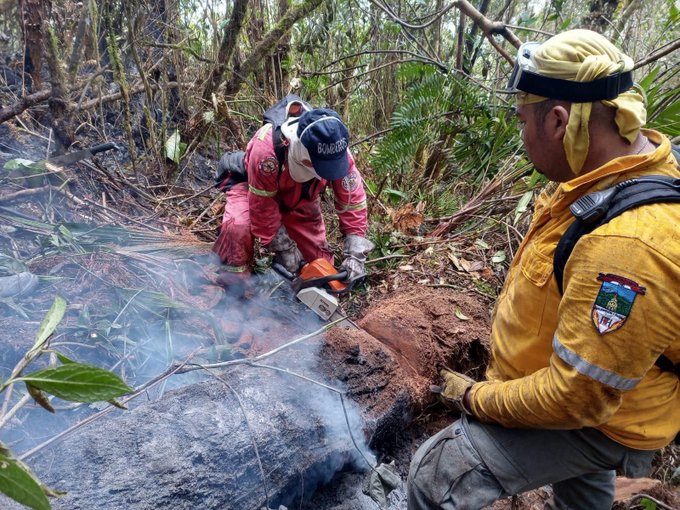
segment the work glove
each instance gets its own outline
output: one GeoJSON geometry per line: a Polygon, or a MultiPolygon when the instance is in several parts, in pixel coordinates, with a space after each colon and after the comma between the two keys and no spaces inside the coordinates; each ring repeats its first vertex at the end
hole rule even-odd
{"type": "Polygon", "coordinates": [[[304,262],[303,257],[295,243],[288,235],[285,226],[281,225],[274,238],[265,248],[274,253],[274,258],[273,262],[279,264],[292,274],[296,274],[304,262]]]}
{"type": "Polygon", "coordinates": [[[374,244],[365,237],[350,234],[345,237],[343,251],[344,259],[340,267],[348,272],[345,281],[352,286],[357,283],[367,275],[364,268],[368,253],[374,248],[374,244]]]}
{"type": "Polygon", "coordinates": [[[440,375],[443,381],[441,385],[437,386],[431,386],[431,391],[438,394],[441,401],[448,407],[462,413],[470,414],[470,411],[464,406],[463,400],[466,392],[476,381],[464,374],[456,372],[444,368],[440,370],[440,375]]]}
{"type": "Polygon", "coordinates": [[[397,473],[394,461],[388,464],[382,463],[372,469],[364,480],[362,492],[370,497],[378,504],[381,509],[386,508],[387,504],[387,498],[392,490],[396,489],[401,483],[401,479],[397,473]]]}

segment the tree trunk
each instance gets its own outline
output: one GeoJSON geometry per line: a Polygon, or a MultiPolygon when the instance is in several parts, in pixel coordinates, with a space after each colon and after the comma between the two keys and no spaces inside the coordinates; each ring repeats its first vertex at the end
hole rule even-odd
{"type": "MultiPolygon", "coordinates": [[[[289,30],[284,35],[279,42],[276,53],[273,56],[273,64],[274,78],[277,85],[278,94],[281,96],[291,92],[289,84],[289,68],[283,64],[288,60],[290,49],[291,34],[289,30]]],[[[278,0],[278,7],[279,19],[283,17],[290,7],[290,0],[278,0]]]]}
{"type": "MultiPolygon", "coordinates": [[[[469,296],[440,289],[421,289],[390,297],[374,305],[358,324],[365,329],[331,329],[325,336],[283,349],[266,361],[252,362],[227,369],[210,369],[213,379],[169,392],[158,401],[141,403],[138,407],[75,430],[61,442],[24,459],[52,489],[67,490],[66,496],[53,500],[55,510],[115,509],[210,509],[259,510],[262,506],[299,508],[301,500],[311,497],[317,485],[328,482],[335,473],[349,467],[365,471],[372,460],[364,439],[371,437],[371,447],[393,444],[395,435],[404,429],[409,419],[434,401],[429,389],[440,363],[478,378],[487,358],[488,316],[486,305],[469,296]],[[466,320],[459,319],[454,312],[465,314],[466,320]]],[[[12,508],[0,498],[0,507],[12,508]]],[[[264,338],[252,337],[253,346],[264,338]]]]}
{"type": "Polygon", "coordinates": [[[42,65],[43,39],[43,28],[46,16],[51,4],[50,0],[21,0],[22,25],[25,49],[24,56],[24,71],[31,79],[30,87],[34,90],[39,89],[42,83],[41,73],[42,65]]]}
{"type": "Polygon", "coordinates": [[[216,64],[213,68],[209,79],[203,93],[203,100],[210,101],[212,95],[220,84],[236,47],[236,43],[243,26],[248,6],[248,0],[235,0],[229,22],[225,28],[219,50],[216,64]]]}
{"type": "Polygon", "coordinates": [[[302,3],[288,10],[278,23],[272,28],[256,46],[242,64],[238,73],[233,73],[229,79],[226,86],[225,93],[226,97],[233,97],[238,91],[245,80],[262,62],[272,51],[278,42],[284,35],[298,20],[309,14],[317,8],[324,0],[304,0],[302,3]]]}
{"type": "Polygon", "coordinates": [[[70,125],[68,112],[69,106],[68,89],[66,85],[65,67],[60,54],[60,45],[55,30],[46,20],[43,28],[48,37],[47,46],[47,61],[50,71],[50,78],[52,89],[52,93],[48,101],[50,110],[51,124],[54,133],[54,137],[57,142],[56,153],[60,154],[72,144],[75,138],[74,130],[70,125]]]}

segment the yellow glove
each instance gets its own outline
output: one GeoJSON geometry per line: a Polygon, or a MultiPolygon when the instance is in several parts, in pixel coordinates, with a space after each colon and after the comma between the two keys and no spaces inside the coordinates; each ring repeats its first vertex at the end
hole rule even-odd
{"type": "Polygon", "coordinates": [[[439,386],[432,386],[431,391],[439,394],[440,398],[444,404],[458,411],[470,414],[463,404],[463,398],[467,389],[471,387],[476,381],[472,379],[464,374],[452,371],[444,368],[440,370],[440,375],[444,382],[439,386]]]}

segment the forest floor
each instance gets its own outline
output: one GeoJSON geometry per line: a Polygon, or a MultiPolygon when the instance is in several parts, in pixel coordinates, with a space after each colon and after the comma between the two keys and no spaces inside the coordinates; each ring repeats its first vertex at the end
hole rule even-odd
{"type": "MultiPolygon", "coordinates": [[[[202,218],[219,216],[219,196],[210,188],[213,162],[194,155],[170,189],[122,170],[114,152],[65,168],[49,168],[42,174],[29,176],[19,171],[0,173],[0,242],[3,254],[20,262],[41,281],[33,295],[1,300],[0,359],[4,371],[11,368],[32,344],[38,326],[56,292],[71,302],[63,334],[52,341],[84,361],[107,364],[143,381],[147,374],[157,374],[169,359],[182,359],[197,352],[210,361],[252,356],[272,349],[271,339],[295,328],[298,315],[287,312],[289,293],[280,292],[281,282],[260,276],[259,289],[248,306],[235,307],[215,281],[219,266],[210,252],[209,238],[216,230],[207,223],[202,238],[186,232],[202,218]],[[135,339],[143,336],[155,339],[145,344],[135,339]]],[[[422,442],[454,418],[428,394],[429,385],[437,379],[436,366],[441,362],[458,363],[453,367],[481,378],[488,355],[487,345],[490,310],[502,277],[481,255],[473,235],[458,242],[455,252],[437,247],[415,251],[389,265],[368,264],[372,274],[364,289],[342,304],[362,329],[382,342],[404,369],[394,377],[414,395],[416,412],[373,446],[384,461],[394,459],[401,478],[405,481],[410,458],[422,442]],[[391,329],[399,322],[398,335],[391,329]]],[[[299,508],[323,510],[353,510],[377,508],[362,492],[363,473],[341,473],[299,508]]],[[[0,167],[14,157],[39,160],[45,145],[34,136],[5,124],[0,127],[0,167]]],[[[638,488],[658,501],[658,508],[680,508],[669,480],[680,455],[678,447],[668,447],[658,458],[654,477],[664,482],[638,488]]],[[[531,510],[541,507],[549,492],[542,489],[492,506],[496,510],[531,510]]],[[[29,439],[17,418],[8,425],[17,431],[12,447],[37,444],[55,430],[53,425],[32,425],[29,439]]],[[[346,332],[340,339],[331,332],[328,342],[336,342],[336,352],[348,352],[359,339],[346,332]]],[[[379,414],[381,401],[371,401],[371,394],[357,391],[353,398],[364,408],[379,414]]],[[[406,509],[404,485],[390,495],[389,509],[406,509]]],[[[364,387],[386,387],[385,372],[365,376],[364,387]]],[[[638,499],[629,499],[634,490],[617,508],[643,508],[638,499]]]]}

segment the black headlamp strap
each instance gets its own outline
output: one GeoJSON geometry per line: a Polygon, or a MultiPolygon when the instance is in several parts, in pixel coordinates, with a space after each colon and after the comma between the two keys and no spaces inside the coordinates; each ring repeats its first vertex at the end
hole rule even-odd
{"type": "Polygon", "coordinates": [[[515,87],[521,91],[554,99],[580,103],[614,99],[621,93],[632,88],[634,84],[631,71],[621,72],[589,82],[582,82],[548,77],[528,71],[524,71],[515,87]]]}

